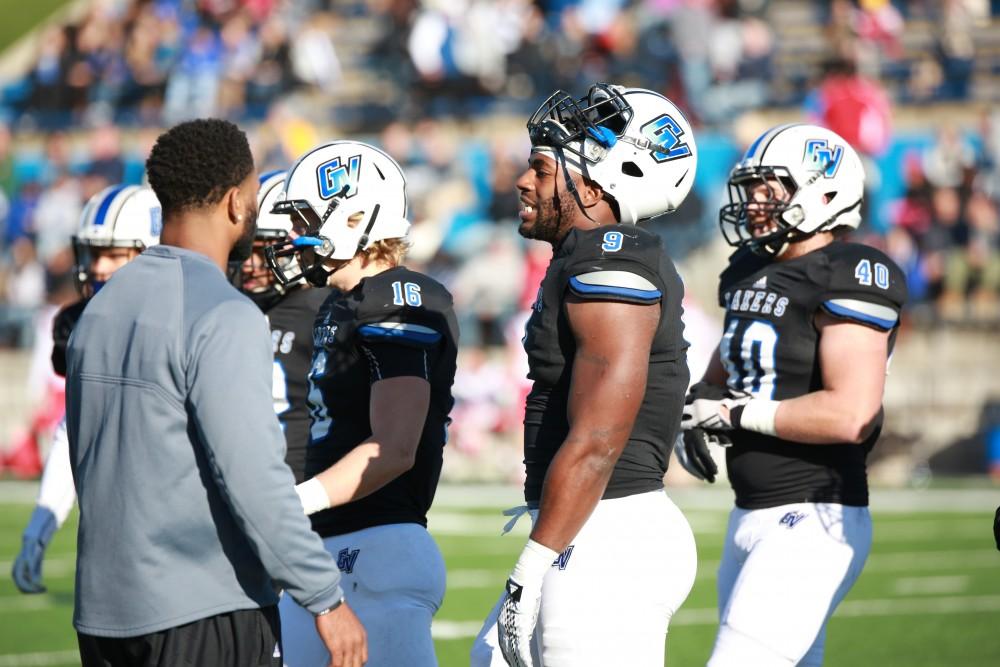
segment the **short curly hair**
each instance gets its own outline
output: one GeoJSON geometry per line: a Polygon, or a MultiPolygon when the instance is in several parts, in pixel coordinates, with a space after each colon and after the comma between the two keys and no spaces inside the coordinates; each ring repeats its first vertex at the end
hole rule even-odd
{"type": "Polygon", "coordinates": [[[229,189],[242,183],[254,168],[253,158],[245,133],[232,123],[224,120],[211,118],[193,120],[178,124],[159,136],[146,162],[148,180],[160,203],[165,217],[188,210],[217,204],[229,189]]]}

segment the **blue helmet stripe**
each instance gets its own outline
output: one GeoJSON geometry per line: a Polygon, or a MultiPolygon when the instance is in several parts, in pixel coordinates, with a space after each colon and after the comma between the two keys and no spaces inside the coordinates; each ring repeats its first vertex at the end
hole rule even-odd
{"type": "Polygon", "coordinates": [[[113,187],[102,201],[96,213],[94,221],[94,226],[104,226],[108,212],[113,202],[118,195],[129,186],[124,184],[113,187]]]}
{"type": "Polygon", "coordinates": [[[758,137],[750,146],[744,155],[744,160],[749,158],[753,155],[760,144],[763,140],[770,132],[765,132],[758,137]]]}
{"type": "Polygon", "coordinates": [[[276,169],[260,174],[259,177],[259,184],[262,185],[268,180],[273,177],[279,174],[284,174],[285,170],[280,169],[276,169]]]}

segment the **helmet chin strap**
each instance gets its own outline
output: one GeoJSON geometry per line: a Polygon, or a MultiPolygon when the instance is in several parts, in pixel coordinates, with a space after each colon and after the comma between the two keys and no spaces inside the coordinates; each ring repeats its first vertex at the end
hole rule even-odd
{"type": "Polygon", "coordinates": [[[365,230],[359,240],[356,252],[359,251],[364,250],[368,243],[370,235],[380,211],[380,204],[376,204],[365,230]]]}
{"type": "MultiPolygon", "coordinates": [[[[562,147],[556,147],[555,152],[561,166],[568,189],[573,196],[580,210],[586,218],[596,225],[600,224],[590,216],[584,204],[577,188],[570,174],[564,151],[562,147]]],[[[582,165],[584,170],[587,169],[585,159],[582,165]]],[[[585,173],[581,174],[586,177],[585,173]]]]}

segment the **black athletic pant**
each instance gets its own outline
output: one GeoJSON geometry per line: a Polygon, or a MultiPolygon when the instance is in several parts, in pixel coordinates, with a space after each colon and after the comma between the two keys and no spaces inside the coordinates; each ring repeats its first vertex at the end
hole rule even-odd
{"type": "Polygon", "coordinates": [[[128,638],[107,638],[78,633],[82,667],[282,667],[282,659],[279,647],[280,625],[277,606],[262,609],[240,610],[206,618],[184,625],[145,635],[128,638]]]}

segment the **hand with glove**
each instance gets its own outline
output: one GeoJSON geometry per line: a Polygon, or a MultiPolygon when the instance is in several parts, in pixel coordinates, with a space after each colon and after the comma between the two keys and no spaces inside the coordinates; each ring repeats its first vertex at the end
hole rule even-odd
{"type": "Polygon", "coordinates": [[[22,537],[22,549],[15,560],[12,570],[12,577],[15,584],[20,591],[27,594],[43,593],[47,590],[42,581],[42,564],[45,551],[52,537],[58,526],[55,516],[51,510],[38,504],[35,509],[22,537]]]}
{"type": "Polygon", "coordinates": [[[681,427],[685,431],[697,428],[715,431],[731,430],[733,426],[730,416],[731,410],[735,407],[743,405],[750,400],[750,396],[746,394],[736,395],[726,387],[712,384],[703,381],[695,384],[690,388],[686,397],[681,427]]]}
{"type": "Polygon", "coordinates": [[[709,444],[714,444],[725,447],[731,446],[732,442],[726,435],[719,431],[712,432],[699,428],[687,430],[682,430],[675,439],[674,449],[678,462],[687,472],[698,479],[713,483],[718,472],[718,467],[710,453],[709,444]]]}
{"type": "Polygon", "coordinates": [[[497,624],[499,645],[503,658],[510,667],[534,667],[531,650],[531,640],[534,633],[540,606],[542,585],[545,575],[558,556],[557,552],[530,539],[506,583],[506,590],[502,601],[497,624]]]}
{"type": "Polygon", "coordinates": [[[747,393],[734,391],[724,386],[715,385],[705,382],[699,382],[691,387],[686,398],[681,427],[685,430],[700,428],[716,433],[736,429],[743,429],[777,437],[776,422],[780,401],[754,397],[747,393]]]}

